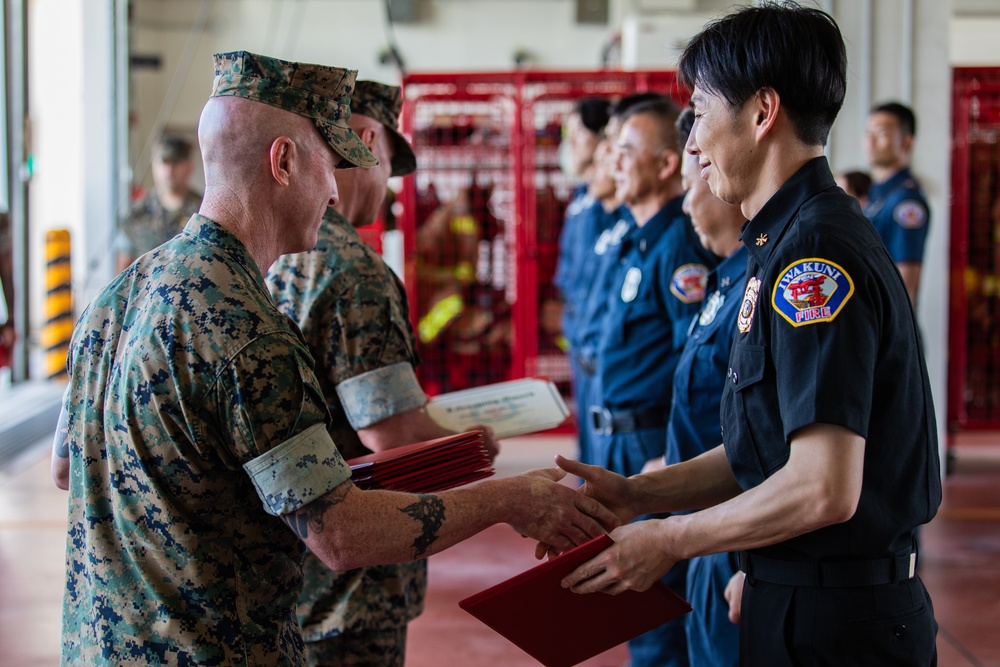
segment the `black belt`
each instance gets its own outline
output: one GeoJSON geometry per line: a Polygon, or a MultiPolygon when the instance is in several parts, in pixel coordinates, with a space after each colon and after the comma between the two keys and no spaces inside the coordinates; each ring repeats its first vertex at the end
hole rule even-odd
{"type": "Polygon", "coordinates": [[[839,587],[857,587],[879,585],[898,582],[914,578],[917,553],[911,552],[889,558],[859,561],[830,561],[822,562],[777,560],[742,551],[739,554],[739,567],[750,578],[781,585],[824,588],[839,587]]]}
{"type": "Polygon", "coordinates": [[[624,433],[647,429],[660,428],[666,425],[667,418],[666,411],[658,408],[632,411],[613,411],[600,406],[590,406],[590,413],[591,423],[596,433],[604,435],[609,435],[613,433],[624,433]]]}

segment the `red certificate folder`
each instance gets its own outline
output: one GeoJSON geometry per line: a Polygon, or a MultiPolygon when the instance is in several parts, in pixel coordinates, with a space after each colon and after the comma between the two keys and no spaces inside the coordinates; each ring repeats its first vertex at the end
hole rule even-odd
{"type": "Polygon", "coordinates": [[[358,488],[394,490],[415,493],[428,493],[441,491],[491,476],[494,472],[484,440],[482,431],[469,431],[430,441],[415,443],[351,459],[347,461],[352,470],[352,480],[358,488]]]}
{"type": "Polygon", "coordinates": [[[614,596],[602,593],[578,594],[561,587],[559,582],[577,567],[613,544],[609,536],[603,535],[497,585],[460,601],[459,606],[502,635],[547,667],[570,667],[691,611],[690,605],[659,580],[645,592],[628,591],[614,596]]]}

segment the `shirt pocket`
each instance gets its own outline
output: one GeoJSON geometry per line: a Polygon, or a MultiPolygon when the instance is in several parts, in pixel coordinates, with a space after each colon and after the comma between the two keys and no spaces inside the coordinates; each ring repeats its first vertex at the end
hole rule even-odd
{"type": "Polygon", "coordinates": [[[609,340],[612,345],[619,346],[625,344],[638,333],[650,318],[660,317],[660,309],[656,303],[651,300],[643,302],[635,301],[626,305],[620,312],[620,317],[610,326],[609,340]]]}
{"type": "Polygon", "coordinates": [[[763,382],[765,375],[765,350],[764,346],[737,343],[732,350],[724,384],[721,411],[724,444],[730,464],[737,479],[743,488],[750,488],[764,481],[769,462],[762,454],[760,445],[767,436],[767,421],[780,419],[776,407],[772,410],[766,407],[766,388],[763,382]]]}

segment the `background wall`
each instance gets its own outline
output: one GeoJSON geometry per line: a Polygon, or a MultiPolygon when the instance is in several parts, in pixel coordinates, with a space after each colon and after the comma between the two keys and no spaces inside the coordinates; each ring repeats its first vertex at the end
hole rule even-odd
{"type": "MultiPolygon", "coordinates": [[[[834,14],[843,31],[849,52],[849,86],[844,108],[834,128],[828,152],[835,171],[866,166],[861,142],[867,109],[874,103],[894,98],[913,104],[920,119],[914,166],[931,199],[932,221],[919,309],[942,426],[945,401],[950,115],[951,65],[1000,65],[995,36],[1000,33],[1000,11],[992,0],[826,0],[812,3],[834,14]]],[[[194,136],[199,113],[210,90],[212,52],[245,49],[289,59],[359,68],[361,77],[398,84],[399,68],[381,60],[391,42],[383,0],[131,0],[131,53],[159,63],[156,67],[134,66],[131,73],[128,163],[134,172],[123,177],[147,188],[151,143],[164,127],[194,136]]],[[[512,69],[519,53],[524,65],[550,70],[598,68],[604,59],[627,68],[673,68],[680,49],[703,24],[733,4],[730,0],[610,0],[607,24],[577,24],[575,0],[423,0],[418,22],[394,25],[392,34],[410,71],[467,71],[512,69]]],[[[83,111],[108,92],[77,84],[85,80],[82,54],[93,48],[75,23],[83,13],[100,12],[124,0],[33,0],[33,82],[31,106],[38,170],[31,187],[32,227],[37,236],[52,226],[74,225],[82,236],[109,239],[115,224],[114,215],[95,215],[85,201],[107,195],[86,190],[81,176],[95,158],[84,145],[83,111]]],[[[110,277],[105,267],[80,267],[99,276],[76,279],[95,285],[110,277]]],[[[41,264],[41,249],[35,244],[33,267],[41,264]]],[[[40,295],[32,309],[38,319],[42,311],[40,295]]]]}

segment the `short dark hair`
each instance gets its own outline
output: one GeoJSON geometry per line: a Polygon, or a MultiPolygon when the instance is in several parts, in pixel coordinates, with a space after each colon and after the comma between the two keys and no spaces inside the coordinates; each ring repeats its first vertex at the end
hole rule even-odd
{"type": "Polygon", "coordinates": [[[644,114],[652,115],[657,121],[660,137],[664,149],[675,149],[677,142],[675,124],[681,112],[680,107],[669,98],[663,96],[659,99],[651,99],[637,103],[627,109],[622,118],[623,123],[633,116],[644,114]]]}
{"type": "Polygon", "coordinates": [[[867,172],[859,171],[849,171],[842,174],[848,189],[848,193],[856,197],[868,196],[867,195],[872,183],[872,178],[867,172]]]}
{"type": "Polygon", "coordinates": [[[661,93],[647,91],[624,96],[611,105],[610,113],[612,117],[623,118],[630,108],[645,102],[663,100],[670,100],[667,96],[661,93]]]}
{"type": "Polygon", "coordinates": [[[579,115],[582,123],[590,132],[597,134],[601,132],[608,121],[610,112],[610,102],[606,98],[596,97],[586,97],[577,101],[573,111],[579,115]]]}
{"type": "Polygon", "coordinates": [[[679,150],[683,153],[695,121],[695,113],[689,106],[681,112],[676,121],[675,126],[679,150]]]}
{"type": "Polygon", "coordinates": [[[898,121],[900,128],[904,134],[914,136],[916,135],[916,120],[915,115],[911,108],[899,102],[892,101],[874,106],[869,115],[877,113],[886,113],[895,117],[898,121]]]}
{"type": "Polygon", "coordinates": [[[679,73],[682,84],[691,91],[695,86],[726,99],[731,109],[739,108],[762,88],[771,88],[777,92],[800,140],[810,145],[825,145],[832,125],[843,104],[846,88],[846,50],[841,32],[833,18],[818,9],[803,7],[794,2],[787,1],[743,8],[710,23],[688,43],[679,61],[679,73]]]}

